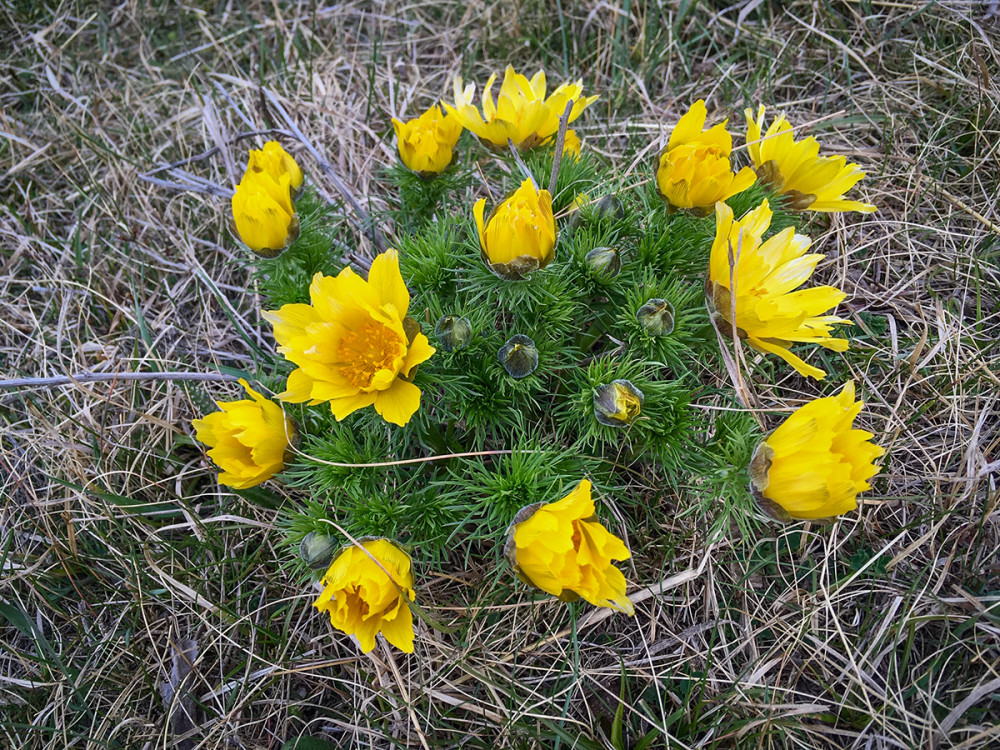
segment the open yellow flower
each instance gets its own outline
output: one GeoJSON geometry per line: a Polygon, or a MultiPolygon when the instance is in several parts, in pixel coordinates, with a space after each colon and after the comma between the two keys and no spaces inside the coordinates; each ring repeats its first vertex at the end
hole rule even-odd
{"type": "Polygon", "coordinates": [[[235,226],[241,240],[257,255],[267,258],[275,257],[297,238],[299,223],[292,204],[290,176],[284,173],[276,180],[267,172],[247,169],[231,200],[235,226]]]}
{"type": "Polygon", "coordinates": [[[415,599],[413,575],[409,556],[388,539],[374,539],[346,547],[336,556],[322,579],[325,589],[313,605],[322,612],[328,612],[333,627],[356,637],[364,654],[369,652],[375,647],[375,635],[380,632],[389,643],[407,654],[414,651],[414,633],[412,615],[407,602],[415,599]]]}
{"type": "Polygon", "coordinates": [[[407,168],[423,177],[431,177],[442,172],[451,163],[454,148],[463,130],[462,125],[455,116],[442,114],[441,109],[436,104],[418,117],[405,122],[393,118],[392,122],[397,138],[400,157],[407,168]]]}
{"type": "Polygon", "coordinates": [[[528,584],[568,602],[581,598],[596,606],[607,607],[630,615],[634,614],[634,607],[626,595],[626,582],[622,573],[614,566],[613,561],[629,559],[630,553],[623,541],[608,531],[596,517],[589,479],[584,479],[564,498],[554,503],[529,506],[518,514],[511,526],[504,552],[519,578],[528,584]]]}
{"type": "Polygon", "coordinates": [[[310,287],[311,304],[288,304],[276,311],[265,312],[263,317],[273,324],[279,352],[299,367],[289,375],[285,390],[278,398],[291,402],[328,403],[338,422],[355,411],[372,405],[386,421],[402,426],[406,424],[419,407],[421,390],[409,381],[416,366],[425,361],[435,352],[415,321],[407,318],[410,296],[401,276],[396,250],[390,250],[375,257],[366,281],[346,267],[334,278],[317,273],[310,287]]]}
{"type": "Polygon", "coordinates": [[[832,326],[851,323],[847,320],[823,313],[837,306],[847,295],[831,285],[795,290],[810,278],[822,255],[805,253],[811,245],[810,237],[796,234],[791,226],[762,242],[763,235],[770,225],[772,213],[766,200],[739,220],[734,220],[732,211],[724,202],[716,204],[716,236],[711,251],[709,277],[706,284],[706,292],[713,307],[713,318],[725,335],[731,336],[734,325],[740,338],[759,351],[778,355],[803,375],[822,380],[826,376],[824,371],[808,364],[789,350],[793,343],[812,343],[840,352],[847,350],[848,341],[831,337],[832,326]],[[734,264],[731,281],[730,254],[734,264]],[[735,319],[733,300],[735,293],[735,319]]]}
{"type": "Polygon", "coordinates": [[[752,489],[762,507],[780,520],[829,518],[856,509],[858,492],[870,489],[869,481],[881,468],[871,462],[886,452],[871,442],[872,432],[851,428],[864,403],[856,400],[854,382],[848,382],[837,396],[816,399],[795,411],[757,448],[750,467],[752,489]]]}
{"type": "Polygon", "coordinates": [[[745,167],[733,175],[730,161],[732,139],[726,128],[727,120],[705,131],[707,109],[703,100],[697,100],[680,119],[672,132],[666,148],[660,156],[656,175],[657,185],[662,198],[672,209],[689,209],[706,215],[713,205],[743,191],[752,185],[756,178],[752,169],[745,167]]]}
{"type": "Polygon", "coordinates": [[[279,406],[250,387],[245,380],[238,381],[251,398],[229,402],[216,402],[220,410],[192,422],[198,440],[210,447],[208,454],[211,459],[222,471],[218,482],[236,489],[245,489],[260,484],[283,470],[286,450],[295,433],[292,425],[279,406]]]}
{"type": "Polygon", "coordinates": [[[819,157],[819,144],[813,136],[795,142],[792,127],[782,114],[773,122],[762,137],[765,107],[760,105],[756,121],[750,108],[746,110],[748,150],[761,180],[770,184],[780,193],[788,196],[788,206],[794,210],[810,210],[820,212],[853,211],[868,213],[876,211],[875,205],[844,199],[844,195],[866,175],[856,163],[848,164],[844,156],[819,157]]]}
{"type": "Polygon", "coordinates": [[[546,98],[546,76],[541,70],[529,81],[524,75],[516,73],[512,66],[508,66],[496,102],[491,92],[498,75],[493,74],[487,82],[482,97],[482,115],[473,103],[475,83],[463,88],[461,77],[454,81],[454,105],[442,102],[448,112],[455,115],[464,127],[476,135],[487,145],[499,150],[508,149],[508,138],[519,149],[529,149],[545,143],[558,131],[560,118],[570,100],[574,101],[568,120],[574,122],[590,104],[597,100],[598,96],[584,97],[582,80],[562,84],[546,98]]]}
{"type": "Polygon", "coordinates": [[[288,175],[290,188],[293,193],[299,190],[303,182],[303,173],[294,158],[284,150],[277,141],[268,141],[261,150],[251,150],[249,156],[248,171],[268,174],[275,182],[279,182],[284,175],[288,175]]]}
{"type": "Polygon", "coordinates": [[[528,274],[549,264],[553,260],[556,240],[556,229],[552,206],[552,198],[548,190],[540,190],[528,179],[511,195],[495,207],[488,217],[484,219],[485,199],[478,200],[474,206],[474,214],[480,239],[482,259],[493,272],[506,280],[522,280],[528,274]]]}

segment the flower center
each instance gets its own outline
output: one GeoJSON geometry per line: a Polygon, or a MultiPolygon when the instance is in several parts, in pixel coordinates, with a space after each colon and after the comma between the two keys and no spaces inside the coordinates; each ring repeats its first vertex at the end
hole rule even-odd
{"type": "Polygon", "coordinates": [[[369,604],[364,598],[363,593],[358,586],[352,585],[345,590],[347,606],[348,611],[357,611],[362,619],[368,616],[370,609],[369,604]]]}
{"type": "Polygon", "coordinates": [[[342,364],[340,372],[353,386],[363,390],[369,389],[376,374],[383,370],[395,370],[395,359],[401,352],[401,339],[395,332],[383,325],[369,321],[358,330],[345,333],[341,339],[338,349],[338,355],[342,364]]]}
{"type": "Polygon", "coordinates": [[[572,536],[572,542],[574,551],[579,553],[582,541],[582,531],[579,525],[579,520],[573,520],[572,525],[574,532],[572,536]]]}

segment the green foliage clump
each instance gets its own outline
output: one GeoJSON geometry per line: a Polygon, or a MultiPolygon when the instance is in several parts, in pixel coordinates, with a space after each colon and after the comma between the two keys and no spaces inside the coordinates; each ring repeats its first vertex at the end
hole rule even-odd
{"type": "MultiPolygon", "coordinates": [[[[687,511],[706,515],[714,533],[753,510],[744,477],[759,432],[754,421],[739,411],[710,414],[694,405],[705,393],[706,375],[721,372],[716,335],[704,302],[705,277],[715,230],[714,217],[668,212],[652,184],[639,189],[619,183],[592,152],[561,160],[553,203],[558,235],[553,261],[516,282],[501,278],[483,262],[471,206],[480,195],[510,195],[529,175],[539,187],[548,185],[554,150],[542,146],[519,159],[503,152],[495,159],[453,164],[438,178],[426,180],[396,165],[382,175],[396,201],[383,218],[392,221],[402,274],[412,296],[408,313],[438,351],[412,377],[422,393],[421,407],[403,428],[388,424],[371,409],[360,410],[338,423],[326,406],[300,408],[302,441],[283,479],[309,498],[288,521],[290,544],[319,529],[331,535],[331,519],[351,537],[386,536],[417,551],[423,559],[440,560],[452,554],[499,553],[507,529],[519,508],[560,499],[585,476],[595,482],[598,512],[602,513],[602,493],[629,512],[638,529],[655,522],[653,506],[629,503],[636,480],[653,475],[664,492],[692,499],[687,511]],[[624,382],[641,401],[639,413],[619,422],[597,412],[597,396],[611,384],[624,382]],[[528,342],[516,366],[500,356],[510,341],[528,342]]],[[[335,273],[342,267],[331,210],[308,190],[297,204],[303,231],[296,242],[278,260],[258,260],[254,271],[270,309],[292,302],[308,302],[308,284],[314,272],[335,273]]],[[[729,200],[738,216],[769,195],[756,187],[729,200]]],[[[791,217],[771,195],[775,216],[772,231],[791,225],[791,217]]]]}

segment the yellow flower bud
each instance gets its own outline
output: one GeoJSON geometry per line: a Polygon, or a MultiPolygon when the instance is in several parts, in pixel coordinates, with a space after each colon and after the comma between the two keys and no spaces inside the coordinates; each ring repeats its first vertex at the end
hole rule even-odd
{"type": "Polygon", "coordinates": [[[250,150],[248,170],[259,173],[266,173],[276,182],[280,182],[282,176],[287,175],[289,179],[289,185],[293,194],[298,192],[303,182],[303,173],[294,158],[284,150],[276,140],[265,143],[262,150],[250,150]]]}
{"type": "Polygon", "coordinates": [[[593,397],[595,417],[600,424],[615,427],[625,427],[631,424],[639,417],[644,399],[644,394],[628,380],[616,380],[611,383],[599,386],[594,390],[593,397]]]}
{"type": "Polygon", "coordinates": [[[672,209],[689,209],[706,216],[716,202],[725,200],[751,186],[756,181],[756,174],[747,166],[734,175],[731,170],[730,157],[732,149],[732,139],[726,129],[726,121],[704,131],[707,109],[703,100],[698,100],[680,120],[672,132],[667,147],[660,156],[656,178],[660,195],[672,209]]]}
{"type": "Polygon", "coordinates": [[[267,258],[276,257],[298,237],[299,225],[291,200],[290,175],[284,174],[276,181],[268,172],[258,172],[248,168],[232,198],[232,207],[235,226],[241,240],[257,255],[267,258]]]}
{"type": "Polygon", "coordinates": [[[751,487],[758,502],[764,510],[779,520],[828,518],[848,512],[857,507],[856,499],[859,492],[870,489],[869,481],[881,468],[871,462],[885,453],[884,449],[871,443],[872,433],[852,428],[853,422],[863,407],[863,402],[855,401],[855,384],[850,380],[836,396],[816,399],[799,408],[759,445],[750,464],[751,487]]]}
{"type": "Polygon", "coordinates": [[[544,189],[539,191],[530,179],[524,181],[518,189],[494,208],[484,221],[485,198],[476,202],[474,210],[480,241],[482,259],[495,274],[506,280],[522,280],[533,271],[543,268],[553,260],[556,240],[556,228],[550,193],[544,189]]]}
{"type": "Polygon", "coordinates": [[[407,602],[415,600],[414,583],[410,557],[392,542],[386,539],[373,539],[346,547],[336,556],[323,578],[324,590],[313,605],[322,612],[328,612],[333,626],[339,630],[356,637],[362,651],[367,654],[375,647],[375,635],[380,632],[389,643],[407,654],[414,651],[414,634],[412,614],[407,602]]]}
{"type": "Polygon", "coordinates": [[[222,471],[218,482],[236,489],[245,489],[260,484],[283,470],[286,450],[295,433],[291,421],[287,419],[279,406],[251,388],[242,378],[239,383],[252,398],[229,402],[216,402],[220,410],[192,422],[197,439],[209,447],[208,456],[222,471]]]}
{"type": "Polygon", "coordinates": [[[444,171],[451,162],[454,148],[463,130],[462,125],[455,116],[442,114],[441,109],[436,104],[418,117],[405,122],[393,118],[392,122],[397,138],[400,157],[406,167],[423,178],[429,178],[444,171]]]}
{"type": "Polygon", "coordinates": [[[529,506],[518,513],[510,527],[504,553],[520,579],[529,585],[566,601],[582,598],[596,606],[606,607],[631,615],[635,609],[626,594],[626,582],[622,573],[614,566],[613,561],[629,559],[630,553],[623,541],[607,530],[596,517],[589,479],[584,479],[566,497],[554,503],[529,506]]]}

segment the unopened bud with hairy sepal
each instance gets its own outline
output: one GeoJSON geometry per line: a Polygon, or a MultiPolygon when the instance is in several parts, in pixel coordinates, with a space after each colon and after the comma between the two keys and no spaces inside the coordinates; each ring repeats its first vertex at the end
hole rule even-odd
{"type": "Polygon", "coordinates": [[[325,569],[331,564],[334,554],[342,546],[335,538],[317,531],[313,531],[307,534],[303,539],[300,545],[300,559],[313,570],[325,569]]]}
{"type": "Polygon", "coordinates": [[[467,347],[471,340],[473,333],[471,321],[465,317],[450,315],[444,315],[438,321],[434,329],[434,333],[442,348],[447,352],[457,351],[467,347]]]}
{"type": "Polygon", "coordinates": [[[644,394],[629,381],[620,379],[609,384],[601,385],[594,389],[593,398],[595,419],[603,425],[620,428],[632,424],[639,416],[644,399],[644,394]]]}
{"type": "Polygon", "coordinates": [[[625,217],[625,210],[624,205],[618,197],[612,194],[602,196],[594,205],[595,217],[599,220],[609,219],[616,221],[622,221],[625,217]]]}
{"type": "Polygon", "coordinates": [[[521,334],[516,334],[503,345],[498,352],[498,360],[512,378],[519,379],[526,377],[537,369],[539,362],[538,351],[533,341],[528,336],[521,334]]]}
{"type": "Polygon", "coordinates": [[[617,276],[621,268],[621,256],[618,250],[612,247],[596,247],[586,254],[585,259],[588,266],[595,275],[609,279],[617,276]]]}
{"type": "Polygon", "coordinates": [[[637,312],[636,319],[651,336],[667,336],[673,331],[675,311],[673,306],[669,301],[659,298],[653,298],[642,305],[637,312]]]}

